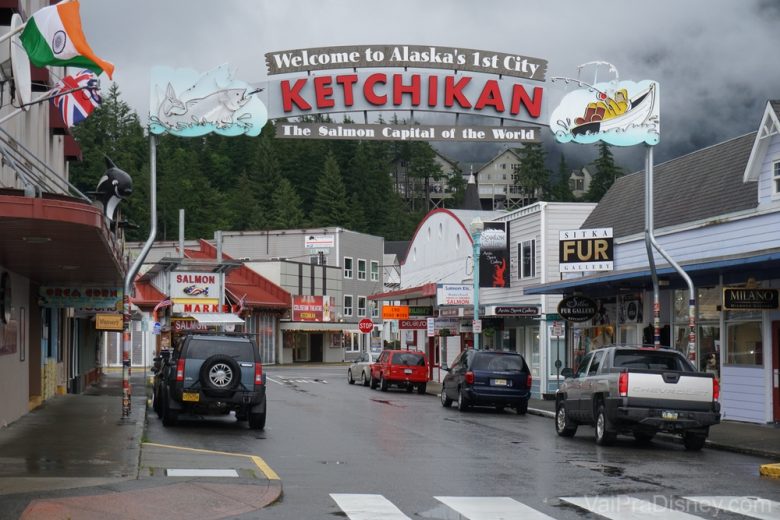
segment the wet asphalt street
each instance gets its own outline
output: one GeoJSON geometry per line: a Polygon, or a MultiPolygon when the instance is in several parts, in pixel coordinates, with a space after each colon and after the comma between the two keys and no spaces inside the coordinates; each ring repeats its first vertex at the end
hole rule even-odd
{"type": "MultiPolygon", "coordinates": [[[[437,397],[394,389],[384,392],[346,383],[346,367],[268,367],[268,419],[265,431],[257,433],[230,417],[201,420],[183,419],[175,428],[165,428],[151,412],[146,437],[148,442],[204,449],[260,455],[282,479],[284,494],[280,502],[257,514],[244,517],[286,520],[371,517],[348,516],[331,495],[348,504],[354,494],[382,495],[378,500],[395,507],[401,515],[382,518],[462,519],[475,516],[461,516],[437,497],[508,497],[554,519],[602,518],[560,499],[579,496],[600,512],[630,518],[623,513],[610,512],[613,506],[593,500],[597,497],[620,495],[623,500],[643,499],[657,505],[646,518],[671,518],[663,506],[685,512],[692,518],[746,518],[682,499],[691,496],[757,497],[780,502],[780,481],[758,477],[758,465],[767,461],[755,457],[706,449],[700,452],[686,452],[680,444],[656,440],[648,445],[638,445],[630,437],[620,437],[614,447],[596,447],[592,428],[581,426],[573,440],[556,437],[552,419],[535,415],[517,416],[512,410],[499,413],[492,409],[473,409],[466,413],[442,407],[437,397]]],[[[778,518],[776,509],[765,509],[766,518],[778,518]]]]}

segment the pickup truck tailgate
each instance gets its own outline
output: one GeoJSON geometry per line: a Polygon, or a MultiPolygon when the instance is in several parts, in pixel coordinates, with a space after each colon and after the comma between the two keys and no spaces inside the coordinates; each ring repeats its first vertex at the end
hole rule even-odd
{"type": "Polygon", "coordinates": [[[628,390],[627,394],[629,398],[646,399],[660,399],[693,402],[711,402],[713,398],[713,380],[711,376],[689,375],[678,373],[647,373],[628,371],[628,390]]]}

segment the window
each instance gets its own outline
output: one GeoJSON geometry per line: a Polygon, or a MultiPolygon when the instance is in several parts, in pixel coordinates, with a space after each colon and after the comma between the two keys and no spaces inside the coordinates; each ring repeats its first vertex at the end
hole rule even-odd
{"type": "Polygon", "coordinates": [[[376,301],[372,301],[368,303],[370,308],[372,318],[380,316],[379,315],[379,311],[378,302],[376,301]]]}
{"type": "Polygon", "coordinates": [[[581,378],[585,376],[587,368],[591,358],[594,356],[592,352],[587,355],[579,365],[577,371],[575,375],[576,378],[581,378]]]}
{"type": "Polygon", "coordinates": [[[357,279],[360,280],[366,280],[366,260],[360,259],[358,261],[357,279]]]}
{"type": "Polygon", "coordinates": [[[370,264],[370,277],[371,281],[378,281],[379,279],[379,265],[377,261],[371,261],[370,264]]]}
{"type": "Polygon", "coordinates": [[[521,167],[521,164],[517,163],[515,163],[511,165],[512,170],[515,171],[519,171],[521,167]]]}
{"type": "Polygon", "coordinates": [[[588,371],[588,376],[596,375],[599,369],[602,359],[604,356],[604,351],[596,351],[592,362],[588,371]]]}
{"type": "Polygon", "coordinates": [[[358,306],[357,315],[361,317],[367,316],[366,315],[366,297],[362,296],[358,296],[358,306]]]}
{"type": "Polygon", "coordinates": [[[345,257],[344,260],[344,278],[347,279],[352,279],[353,275],[353,259],[349,257],[345,257]]]}
{"type": "Polygon", "coordinates": [[[535,240],[530,240],[518,244],[518,256],[520,260],[520,269],[518,274],[520,279],[531,278],[535,276],[535,240]]]}
{"type": "Polygon", "coordinates": [[[761,321],[747,321],[743,322],[735,322],[727,323],[726,327],[727,337],[727,345],[725,365],[758,366],[763,366],[762,330],[761,321]]]}
{"type": "Polygon", "coordinates": [[[345,317],[354,315],[353,314],[353,299],[352,295],[344,295],[344,306],[343,313],[345,317]]]}
{"type": "Polygon", "coordinates": [[[780,195],[780,161],[778,161],[773,163],[773,186],[774,192],[773,190],[774,195],[780,195]]]}

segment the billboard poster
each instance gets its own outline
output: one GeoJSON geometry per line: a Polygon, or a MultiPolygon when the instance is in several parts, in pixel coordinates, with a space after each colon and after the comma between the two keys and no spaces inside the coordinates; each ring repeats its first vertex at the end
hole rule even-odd
{"type": "Polygon", "coordinates": [[[329,322],[333,320],[333,314],[335,306],[335,297],[329,296],[297,295],[292,295],[292,321],[301,322],[329,322]]]}
{"type": "Polygon", "coordinates": [[[509,244],[508,227],[506,222],[486,222],[480,238],[479,283],[481,288],[499,287],[504,288],[510,287],[509,264],[509,244]]]}

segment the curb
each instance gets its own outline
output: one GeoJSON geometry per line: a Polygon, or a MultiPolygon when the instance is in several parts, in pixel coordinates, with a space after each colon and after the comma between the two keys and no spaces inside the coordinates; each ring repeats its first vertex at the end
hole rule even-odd
{"type": "Polygon", "coordinates": [[[766,464],[761,466],[759,471],[760,475],[769,477],[774,478],[780,478],[780,463],[776,463],[774,464],[766,464]]]}

